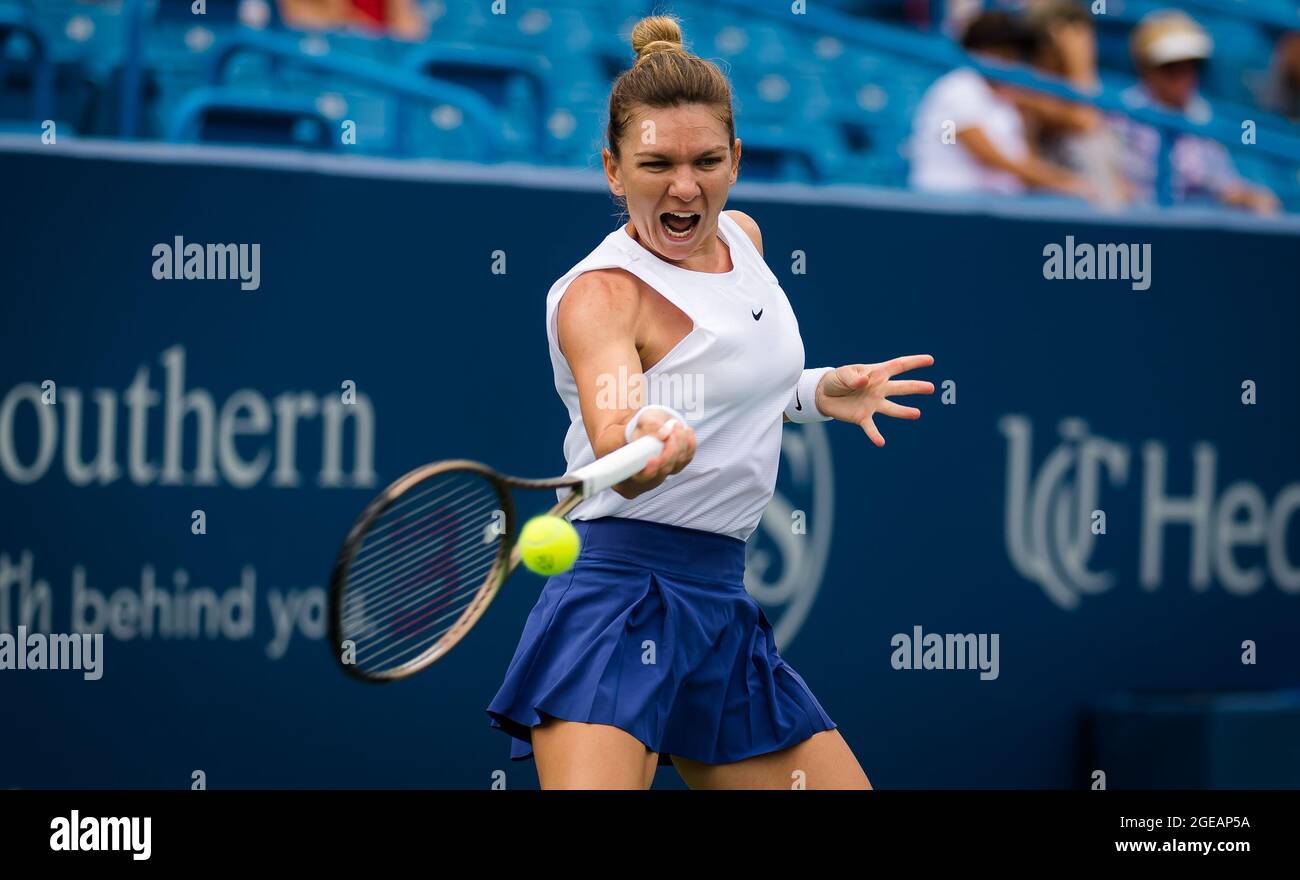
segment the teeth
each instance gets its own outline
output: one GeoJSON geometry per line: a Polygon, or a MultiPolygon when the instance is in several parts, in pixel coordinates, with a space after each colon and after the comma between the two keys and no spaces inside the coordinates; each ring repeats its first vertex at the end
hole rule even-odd
{"type": "MultiPolygon", "coordinates": [[[[675,232],[665,221],[662,225],[669,237],[678,240],[685,240],[692,236],[698,223],[692,224],[691,228],[683,232],[675,232]]],[[[693,212],[685,212],[672,211],[664,213],[665,215],[681,219],[690,219],[699,220],[700,214],[693,212]]]]}

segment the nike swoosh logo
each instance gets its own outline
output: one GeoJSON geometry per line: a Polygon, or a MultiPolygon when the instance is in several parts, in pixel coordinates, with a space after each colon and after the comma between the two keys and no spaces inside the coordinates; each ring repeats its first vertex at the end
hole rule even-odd
{"type": "Polygon", "coordinates": [[[796,388],[796,411],[801,411],[802,407],[800,402],[798,390],[796,388]]]}
{"type": "Polygon", "coordinates": [[[763,313],[763,309],[759,309],[757,313],[751,312],[752,316],[756,321],[760,319],[763,313]]]}

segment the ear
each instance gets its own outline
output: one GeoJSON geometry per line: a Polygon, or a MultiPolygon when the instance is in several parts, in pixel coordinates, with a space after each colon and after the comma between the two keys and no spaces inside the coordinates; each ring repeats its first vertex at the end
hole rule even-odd
{"type": "Polygon", "coordinates": [[[611,193],[616,196],[625,196],[621,175],[617,162],[608,148],[602,147],[602,161],[607,180],[611,193]]]}
{"type": "Polygon", "coordinates": [[[737,180],[741,156],[741,145],[742,143],[740,138],[736,138],[735,142],[733,160],[733,166],[730,178],[730,184],[735,184],[737,180]]]}

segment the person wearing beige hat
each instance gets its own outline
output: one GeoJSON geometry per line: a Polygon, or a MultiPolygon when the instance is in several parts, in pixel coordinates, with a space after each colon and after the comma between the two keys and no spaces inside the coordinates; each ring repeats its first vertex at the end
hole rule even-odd
{"type": "Polygon", "coordinates": [[[1193,19],[1181,11],[1169,10],[1148,14],[1130,36],[1130,48],[1135,66],[1143,83],[1159,104],[1169,109],[1185,109],[1195,99],[1201,65],[1211,57],[1214,43],[1207,32],[1193,19]]]}
{"type": "MultiPolygon", "coordinates": [[[[1131,34],[1130,49],[1140,83],[1122,92],[1123,103],[1132,108],[1150,108],[1182,115],[1193,122],[1207,122],[1212,116],[1210,104],[1197,92],[1202,65],[1212,57],[1213,45],[1211,37],[1193,18],[1178,10],[1161,10],[1145,16],[1131,34]]],[[[1172,197],[1175,202],[1209,200],[1263,214],[1275,214],[1280,209],[1277,197],[1269,190],[1241,179],[1225,146],[1210,138],[1189,134],[1175,134],[1171,148],[1170,163],[1172,197]]],[[[1128,149],[1128,172],[1137,190],[1148,199],[1154,199],[1159,154],[1162,147],[1160,132],[1150,126],[1125,117],[1115,119],[1115,127],[1122,132],[1128,149]]]]}

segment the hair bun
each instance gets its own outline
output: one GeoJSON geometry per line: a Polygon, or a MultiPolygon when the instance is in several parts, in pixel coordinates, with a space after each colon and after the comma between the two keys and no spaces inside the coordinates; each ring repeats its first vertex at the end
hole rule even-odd
{"type": "Polygon", "coordinates": [[[659,52],[684,51],[682,30],[676,19],[668,16],[650,16],[640,20],[633,29],[631,36],[632,47],[639,60],[659,52]]]}

